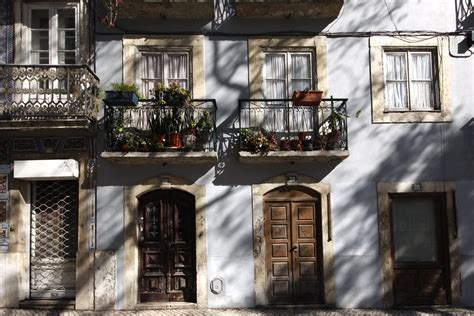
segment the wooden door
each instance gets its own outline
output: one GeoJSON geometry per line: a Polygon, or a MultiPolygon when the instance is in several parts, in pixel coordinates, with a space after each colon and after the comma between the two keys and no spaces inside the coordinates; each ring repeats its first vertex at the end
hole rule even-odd
{"type": "Polygon", "coordinates": [[[196,298],[195,236],[195,200],[193,195],[177,190],[159,190],[147,194],[140,199],[139,227],[140,231],[139,247],[140,255],[140,302],[195,302],[196,298]]]}
{"type": "Polygon", "coordinates": [[[391,196],[392,257],[394,262],[394,278],[393,282],[394,298],[394,304],[401,306],[450,304],[450,292],[449,257],[447,249],[447,232],[445,203],[443,195],[423,194],[425,195],[395,194],[391,196]]]}
{"type": "Polygon", "coordinates": [[[267,284],[269,302],[273,304],[309,304],[322,303],[322,280],[319,266],[321,257],[320,240],[320,214],[315,201],[301,202],[294,201],[280,202],[266,202],[265,213],[265,221],[267,284]]]}

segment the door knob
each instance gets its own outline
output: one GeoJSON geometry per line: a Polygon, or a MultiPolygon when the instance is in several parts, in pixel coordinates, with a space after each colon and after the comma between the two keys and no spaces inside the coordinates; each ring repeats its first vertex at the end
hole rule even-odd
{"type": "Polygon", "coordinates": [[[292,251],[296,251],[298,249],[298,245],[297,244],[293,244],[293,245],[290,250],[290,253],[292,251]]]}

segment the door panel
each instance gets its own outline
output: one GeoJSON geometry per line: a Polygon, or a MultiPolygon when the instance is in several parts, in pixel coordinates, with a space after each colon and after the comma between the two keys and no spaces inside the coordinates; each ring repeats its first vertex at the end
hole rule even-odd
{"type": "Polygon", "coordinates": [[[187,193],[175,190],[157,191],[149,193],[140,199],[140,242],[139,242],[141,257],[140,284],[140,302],[161,301],[179,301],[194,302],[196,298],[195,238],[195,217],[194,197],[187,193]]]}
{"type": "Polygon", "coordinates": [[[317,242],[318,237],[316,228],[317,218],[316,202],[290,202],[267,202],[265,209],[266,262],[267,263],[268,295],[270,303],[284,304],[301,303],[322,303],[322,298],[317,259],[318,255],[317,242]]]}
{"type": "Polygon", "coordinates": [[[449,283],[449,265],[446,240],[447,241],[446,215],[443,196],[428,194],[421,195],[401,194],[393,194],[391,198],[392,205],[391,209],[392,255],[394,262],[394,278],[393,282],[394,296],[394,304],[404,306],[449,304],[450,300],[449,283]]]}

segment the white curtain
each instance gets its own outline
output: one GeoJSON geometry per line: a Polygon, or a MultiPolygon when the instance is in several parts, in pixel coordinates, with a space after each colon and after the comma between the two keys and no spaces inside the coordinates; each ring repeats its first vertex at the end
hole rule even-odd
{"type": "Polygon", "coordinates": [[[149,98],[153,95],[149,92],[154,89],[158,84],[162,82],[163,64],[162,60],[163,56],[160,54],[143,54],[141,60],[141,66],[142,90],[142,94],[144,98],[149,98]]]}
{"type": "Polygon", "coordinates": [[[169,69],[168,80],[168,84],[174,81],[180,84],[180,86],[184,88],[188,88],[188,75],[187,71],[188,67],[187,55],[183,54],[168,54],[168,65],[169,69]]]}
{"type": "Polygon", "coordinates": [[[284,99],[287,97],[286,92],[286,78],[285,55],[281,54],[266,54],[265,59],[265,73],[266,85],[265,94],[266,98],[271,99],[284,99]]]}
{"type": "Polygon", "coordinates": [[[385,61],[385,107],[391,109],[404,109],[408,108],[407,76],[406,57],[406,53],[387,53],[385,61]]]}
{"type": "Polygon", "coordinates": [[[412,53],[410,56],[410,80],[410,97],[411,107],[415,109],[429,109],[433,107],[432,91],[431,57],[430,53],[412,53]]]}
{"type": "Polygon", "coordinates": [[[311,89],[311,72],[310,59],[310,55],[306,54],[291,54],[291,64],[292,68],[291,77],[291,91],[302,91],[306,89],[311,89]]]}

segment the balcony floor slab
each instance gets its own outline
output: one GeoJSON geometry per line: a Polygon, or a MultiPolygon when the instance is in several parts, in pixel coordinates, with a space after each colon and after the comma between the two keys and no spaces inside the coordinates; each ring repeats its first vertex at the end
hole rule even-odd
{"type": "Polygon", "coordinates": [[[194,152],[102,152],[101,157],[113,163],[119,164],[138,165],[161,164],[213,164],[217,162],[217,152],[199,152],[194,152]]]}
{"type": "Polygon", "coordinates": [[[323,162],[341,161],[349,156],[349,150],[323,150],[321,151],[274,151],[263,154],[257,154],[245,151],[239,151],[239,162],[249,164],[274,163],[300,163],[323,162]]]}

